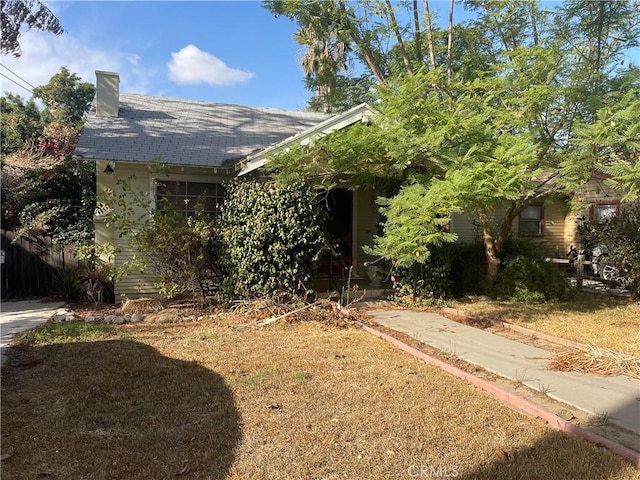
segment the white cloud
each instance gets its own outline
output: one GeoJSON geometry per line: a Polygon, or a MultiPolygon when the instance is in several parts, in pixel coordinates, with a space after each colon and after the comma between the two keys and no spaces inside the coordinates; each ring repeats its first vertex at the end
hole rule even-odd
{"type": "MultiPolygon", "coordinates": [[[[149,93],[153,90],[153,79],[156,72],[142,66],[138,55],[132,52],[110,51],[91,47],[79,39],[66,33],[57,37],[45,32],[30,30],[21,34],[20,41],[22,52],[21,57],[1,56],[0,63],[19,75],[27,82],[34,86],[46,85],[53,75],[59,72],[62,66],[66,66],[70,72],[78,75],[83,81],[95,84],[95,70],[115,71],[119,73],[121,79],[120,90],[124,92],[149,93]]],[[[2,93],[6,91],[30,98],[30,93],[1,76],[0,89],[2,93]]],[[[4,68],[0,68],[1,73],[15,80],[17,78],[4,68]]],[[[17,79],[19,83],[25,83],[17,79]]]]}
{"type": "Polygon", "coordinates": [[[169,79],[178,84],[194,84],[205,83],[216,86],[229,85],[245,82],[254,77],[254,73],[244,71],[228,67],[223,61],[211,54],[201,50],[197,47],[193,45],[188,45],[176,53],[172,53],[172,60],[168,63],[169,79]]]}

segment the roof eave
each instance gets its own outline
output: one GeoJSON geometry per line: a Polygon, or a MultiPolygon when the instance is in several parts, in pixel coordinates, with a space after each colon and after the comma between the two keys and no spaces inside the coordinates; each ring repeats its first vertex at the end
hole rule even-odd
{"type": "Polygon", "coordinates": [[[248,155],[242,162],[243,166],[237,176],[243,176],[262,167],[268,162],[270,157],[280,152],[285,151],[293,144],[305,145],[313,141],[358,122],[365,122],[370,118],[379,116],[381,114],[367,103],[363,103],[341,114],[336,115],[322,122],[299,133],[289,137],[258,152],[248,155]]]}

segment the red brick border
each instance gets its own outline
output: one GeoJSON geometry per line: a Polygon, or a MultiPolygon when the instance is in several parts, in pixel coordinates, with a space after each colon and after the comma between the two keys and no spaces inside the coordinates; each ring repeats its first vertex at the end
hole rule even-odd
{"type": "Polygon", "coordinates": [[[362,325],[363,330],[380,338],[392,344],[415,357],[439,368],[487,392],[500,401],[512,408],[535,418],[540,418],[553,428],[560,431],[579,436],[595,444],[602,445],[613,453],[631,462],[636,469],[640,470],[640,453],[580,427],[562,419],[551,413],[546,411],[522,398],[502,390],[493,384],[429,355],[367,325],[362,325]]]}

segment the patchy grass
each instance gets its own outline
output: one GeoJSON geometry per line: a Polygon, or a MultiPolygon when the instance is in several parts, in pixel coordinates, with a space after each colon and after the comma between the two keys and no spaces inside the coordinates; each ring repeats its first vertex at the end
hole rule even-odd
{"type": "Polygon", "coordinates": [[[539,421],[514,412],[481,391],[407,355],[359,329],[308,322],[257,329],[229,329],[226,321],[188,324],[111,326],[109,336],[53,336],[50,341],[25,342],[10,349],[8,366],[2,372],[2,478],[112,479],[186,478],[201,479],[293,479],[320,478],[389,479],[445,477],[464,479],[515,479],[525,478],[637,480],[639,472],[605,450],[574,437],[555,432],[539,421]]]}
{"type": "Polygon", "coordinates": [[[80,321],[58,323],[52,322],[48,322],[37,329],[28,331],[18,336],[18,343],[24,345],[43,345],[53,343],[64,343],[74,341],[87,342],[107,338],[112,334],[113,329],[108,325],[100,323],[88,323],[80,321]]]}
{"type": "Polygon", "coordinates": [[[511,302],[487,301],[456,301],[452,306],[466,311],[523,326],[538,331],[607,349],[640,357],[640,302],[625,299],[595,295],[584,294],[569,302],[551,302],[535,305],[511,302]]]}

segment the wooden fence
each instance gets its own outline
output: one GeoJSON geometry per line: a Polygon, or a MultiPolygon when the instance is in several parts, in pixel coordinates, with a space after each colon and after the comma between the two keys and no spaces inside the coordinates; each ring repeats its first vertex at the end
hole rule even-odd
{"type": "Polygon", "coordinates": [[[1,237],[0,263],[1,299],[40,296],[48,296],[53,294],[56,274],[60,269],[76,268],[79,264],[73,255],[73,247],[55,244],[47,237],[21,237],[16,240],[17,234],[0,229],[1,237]]]}

